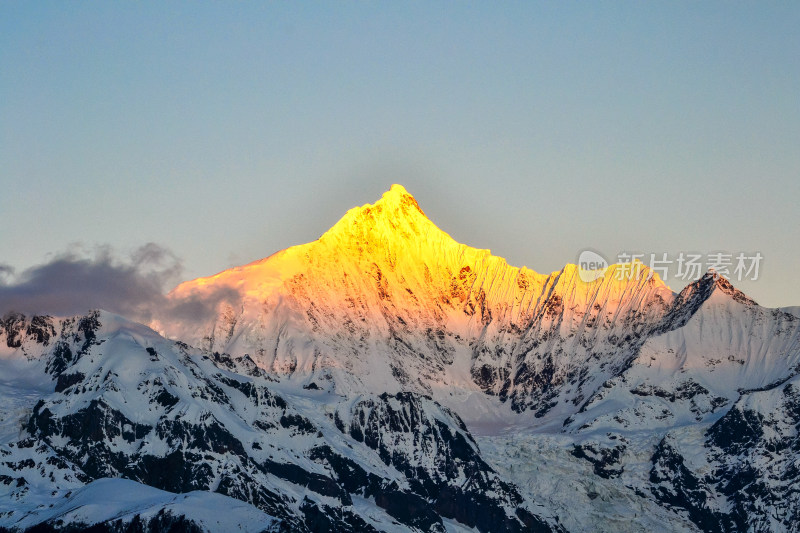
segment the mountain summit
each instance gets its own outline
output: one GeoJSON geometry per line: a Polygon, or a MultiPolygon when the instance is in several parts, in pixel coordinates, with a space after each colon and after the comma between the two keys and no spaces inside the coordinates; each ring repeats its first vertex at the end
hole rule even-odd
{"type": "Polygon", "coordinates": [[[380,263],[387,259],[394,264],[399,258],[402,263],[405,257],[415,264],[440,262],[442,252],[462,253],[462,246],[428,219],[413,196],[401,185],[395,184],[376,202],[351,209],[314,244],[314,255],[324,258],[329,254],[354,260],[380,263]]]}
{"type": "Polygon", "coordinates": [[[402,185],[394,184],[381,198],[373,204],[369,204],[351,209],[327,232],[319,240],[335,239],[343,236],[368,237],[380,239],[392,238],[393,234],[399,232],[409,235],[419,235],[428,231],[438,230],[426,216],[412,195],[408,193],[402,185]]]}

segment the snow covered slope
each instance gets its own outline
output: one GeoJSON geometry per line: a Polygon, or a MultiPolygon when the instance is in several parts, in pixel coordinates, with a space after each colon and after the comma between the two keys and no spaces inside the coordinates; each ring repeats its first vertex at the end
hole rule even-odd
{"type": "Polygon", "coordinates": [[[800,445],[796,445],[800,412],[796,412],[798,377],[800,373],[800,318],[779,310],[762,308],[724,280],[710,274],[689,287],[677,299],[688,301],[699,295],[692,313],[665,319],[662,332],[647,339],[629,368],[607,382],[580,410],[565,421],[564,430],[572,436],[564,448],[591,464],[596,475],[614,486],[628,486],[634,495],[651,494],[660,505],[705,531],[794,531],[798,523],[800,502],[797,498],[796,465],[800,463],[800,445]]]}
{"type": "MultiPolygon", "coordinates": [[[[4,403],[4,421],[0,444],[0,527],[23,529],[41,523],[101,523],[112,529],[135,519],[143,523],[173,519],[205,530],[226,531],[233,521],[214,523],[210,514],[195,513],[196,507],[228,505],[222,496],[198,495],[196,491],[212,492],[242,501],[238,518],[249,528],[258,518],[264,527],[293,531],[446,531],[444,520],[481,531],[491,531],[492,524],[502,523],[504,531],[551,531],[558,524],[531,512],[532,505],[486,463],[460,418],[431,400],[412,393],[344,398],[323,391],[294,389],[266,375],[248,359],[205,355],[185,344],[165,339],[146,327],[100,311],[82,317],[59,319],[15,315],[4,321],[0,333],[6,377],[19,392],[4,403]],[[120,513],[103,514],[85,506],[91,495],[98,495],[97,481],[109,478],[132,480],[167,493],[135,486],[131,497],[112,492],[107,503],[119,507],[120,513]],[[41,506],[48,496],[61,502],[52,508],[41,506]],[[34,325],[48,332],[42,336],[34,325]]],[[[127,487],[117,483],[100,486],[117,491],[127,487]]]]}
{"type": "Polygon", "coordinates": [[[763,308],[734,288],[724,279],[709,274],[685,290],[681,299],[690,299],[692,294],[703,294],[702,301],[681,327],[670,329],[676,324],[667,322],[667,331],[649,338],[641,347],[636,358],[624,372],[606,382],[599,392],[570,421],[572,427],[579,427],[583,430],[610,431],[667,428],[718,419],[744,392],[770,387],[783,382],[800,372],[800,319],[783,311],[763,308]]]}
{"type": "MultiPolygon", "coordinates": [[[[55,529],[67,527],[77,531],[89,528],[93,531],[133,531],[137,530],[154,531],[226,531],[259,532],[278,531],[278,521],[248,504],[211,492],[196,491],[183,494],[174,494],[124,479],[105,479],[91,482],[84,486],[58,494],[54,505],[54,494],[49,489],[28,497],[26,503],[39,503],[13,525],[25,529],[45,525],[55,529]]],[[[18,502],[5,500],[0,506],[1,514],[17,514],[18,502]]]]}
{"type": "Polygon", "coordinates": [[[800,378],[794,377],[790,380],[760,390],[744,393],[731,409],[699,437],[682,429],[668,433],[657,446],[650,477],[653,495],[663,504],[681,510],[705,531],[796,531],[800,522],[800,412],[800,378]]]}

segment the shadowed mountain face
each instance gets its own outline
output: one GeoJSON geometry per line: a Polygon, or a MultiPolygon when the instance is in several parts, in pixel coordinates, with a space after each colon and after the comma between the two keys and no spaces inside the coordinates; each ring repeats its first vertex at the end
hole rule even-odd
{"type": "Polygon", "coordinates": [[[644,267],[613,265],[596,281],[583,282],[575,265],[547,275],[508,265],[503,259],[456,242],[429,221],[413,197],[398,185],[374,204],[352,209],[317,241],[283,250],[261,261],[181,284],[168,296],[176,301],[209,301],[209,294],[238,294],[237,305],[223,304],[209,323],[154,322],[151,329],[105,312],[63,319],[7,314],[0,322],[0,411],[0,493],[0,528],[77,531],[90,524],[107,531],[143,531],[169,527],[194,531],[484,531],[791,531],[800,515],[794,471],[799,456],[797,391],[800,368],[800,320],[794,313],[763,308],[712,272],[676,294],[644,267]],[[102,492],[131,494],[114,502],[115,513],[99,513],[87,503],[102,492]],[[223,525],[197,509],[233,506],[243,510],[223,525]],[[62,500],[58,507],[44,503],[54,496],[62,500]]]}

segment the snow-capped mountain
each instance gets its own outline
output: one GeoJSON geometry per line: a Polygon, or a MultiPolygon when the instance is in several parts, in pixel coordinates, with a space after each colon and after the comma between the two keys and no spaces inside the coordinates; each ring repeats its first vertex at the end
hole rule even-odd
{"type": "Polygon", "coordinates": [[[488,409],[488,424],[499,416],[525,413],[529,419],[560,420],[577,408],[604,382],[628,366],[643,341],[669,312],[676,296],[658,277],[645,270],[638,280],[617,275],[616,267],[595,283],[582,283],[575,264],[548,275],[509,266],[503,258],[457,243],[426,217],[413,197],[397,184],[374,204],[352,209],[316,242],[283,250],[264,260],[182,284],[173,291],[173,298],[185,298],[223,289],[237,290],[243,298],[239,307],[226,306],[215,321],[200,328],[173,323],[160,325],[167,335],[213,351],[249,356],[262,368],[302,384],[311,384],[340,393],[414,390],[457,409],[467,422],[480,422],[480,412],[488,409]]]}
{"type": "Polygon", "coordinates": [[[162,319],[147,327],[104,312],[60,319],[9,314],[0,323],[1,403],[0,450],[0,528],[66,530],[95,524],[106,530],[156,530],[173,524],[191,530],[382,531],[795,531],[800,515],[797,484],[800,368],[800,321],[796,307],[778,311],[761,307],[713,271],[676,294],[643,265],[613,265],[597,281],[583,282],[574,264],[547,275],[512,266],[489,252],[457,243],[429,220],[407,190],[396,184],[375,203],[352,209],[317,241],[278,252],[263,260],[179,285],[168,296],[177,302],[224,292],[239,294],[238,304],[223,303],[215,319],[203,324],[162,319]],[[235,507],[242,510],[218,523],[208,509],[235,507]],[[90,503],[111,493],[114,512],[101,512],[90,503]]]}

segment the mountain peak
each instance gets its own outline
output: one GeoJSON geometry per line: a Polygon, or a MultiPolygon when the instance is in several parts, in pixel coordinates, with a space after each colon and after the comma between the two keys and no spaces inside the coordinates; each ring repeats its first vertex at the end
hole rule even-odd
{"type": "Polygon", "coordinates": [[[411,196],[402,184],[392,184],[389,190],[382,194],[382,198],[390,197],[388,198],[396,197],[411,196]]]}
{"type": "Polygon", "coordinates": [[[714,269],[710,269],[701,278],[689,284],[683,289],[678,297],[680,302],[694,302],[689,305],[695,310],[701,305],[713,297],[714,294],[721,295],[722,301],[727,301],[728,298],[745,305],[758,305],[756,302],[734,287],[728,279],[718,273],[714,269]]]}
{"type": "Polygon", "coordinates": [[[719,290],[730,297],[735,301],[747,305],[759,305],[755,301],[750,298],[741,291],[735,288],[731,282],[725,277],[719,274],[713,269],[709,269],[709,271],[703,276],[707,278],[709,277],[713,280],[715,288],[719,290]]]}
{"type": "Polygon", "coordinates": [[[408,207],[413,214],[414,210],[425,216],[424,212],[420,208],[415,198],[400,184],[393,184],[382,196],[375,204],[363,207],[381,208],[388,209],[390,212],[399,210],[403,216],[409,214],[408,207]]]}
{"type": "Polygon", "coordinates": [[[418,236],[428,233],[432,230],[440,231],[427,217],[418,204],[416,200],[402,185],[394,184],[374,204],[367,204],[350,209],[343,217],[320,238],[321,241],[346,239],[350,240],[354,238],[359,241],[393,240],[399,235],[410,237],[418,236]]]}

